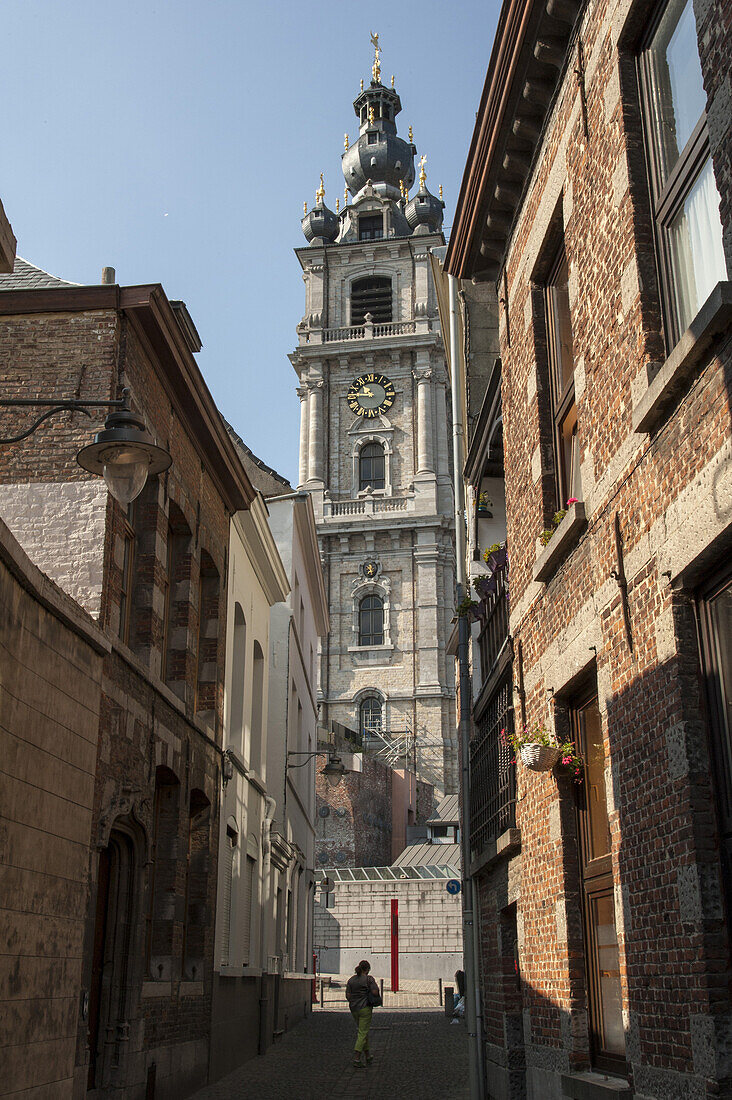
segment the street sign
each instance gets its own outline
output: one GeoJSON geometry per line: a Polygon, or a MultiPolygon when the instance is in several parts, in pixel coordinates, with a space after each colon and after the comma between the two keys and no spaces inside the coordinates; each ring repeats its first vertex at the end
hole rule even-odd
{"type": "Polygon", "coordinates": [[[452,895],[456,895],[461,891],[461,886],[460,881],[453,879],[447,881],[446,886],[447,892],[452,895]]]}

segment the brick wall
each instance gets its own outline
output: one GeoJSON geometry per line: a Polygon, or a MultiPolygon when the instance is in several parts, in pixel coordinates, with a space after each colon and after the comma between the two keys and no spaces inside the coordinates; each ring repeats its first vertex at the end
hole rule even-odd
{"type": "Polygon", "coordinates": [[[221,591],[226,582],[229,518],[217,477],[182,411],[192,394],[169,395],[158,353],[125,311],[68,312],[0,316],[0,342],[10,391],[107,399],[125,384],[155,439],[169,451],[173,461],[169,472],[149,482],[128,516],[75,462],[75,454],[91,435],[86,417],[61,415],[23,443],[3,449],[0,468],[0,505],[21,542],[32,548],[42,566],[97,616],[114,649],[105,660],[91,835],[90,884],[81,985],[90,997],[88,1018],[80,1016],[78,995],[69,1022],[77,1030],[75,1078],[80,1093],[92,1077],[98,1090],[116,1085],[121,1098],[138,1096],[154,1075],[157,1098],[183,1097],[206,1082],[210,1031],[226,603],[221,591]],[[189,532],[168,578],[168,542],[170,529],[189,532]],[[125,540],[132,531],[136,545],[130,572],[125,576],[125,540]],[[124,586],[130,626],[124,631],[124,586]]]}
{"type": "MultiPolygon", "coordinates": [[[[316,824],[315,853],[316,867],[329,866],[388,866],[392,860],[392,771],[387,765],[371,756],[362,754],[362,772],[348,772],[336,787],[332,787],[318,770],[316,781],[316,824]]],[[[327,761],[325,756],[319,759],[319,767],[327,761]]]]}
{"type": "MultiPolygon", "coordinates": [[[[509,246],[506,269],[510,336],[500,311],[508,541],[511,559],[511,630],[516,651],[521,644],[527,718],[566,729],[567,710],[582,675],[596,681],[602,725],[627,1063],[637,1095],[708,1096],[731,1081],[723,1037],[730,1027],[728,940],[722,915],[720,869],[694,615],[695,586],[729,551],[732,488],[730,484],[729,394],[732,381],[732,348],[725,334],[702,355],[685,389],[652,433],[634,431],[633,416],[650,362],[664,362],[665,356],[634,57],[638,34],[649,18],[651,5],[596,2],[587,5],[578,31],[584,50],[589,140],[583,135],[574,43],[509,246]],[[539,535],[559,503],[555,497],[542,282],[560,211],[567,257],[586,528],[543,584],[533,579],[539,535]],[[628,641],[621,592],[616,581],[616,515],[622,536],[632,648],[628,641]]],[[[586,1068],[591,1059],[575,811],[576,792],[569,780],[530,772],[518,765],[517,815],[522,847],[517,918],[524,1026],[517,1043],[526,1062],[528,1096],[546,1096],[546,1072],[586,1068]]],[[[505,890],[499,906],[489,875],[480,887],[487,1053],[491,1074],[508,1065],[507,1027],[515,1027],[516,1006],[506,991],[501,936],[512,902],[505,890]]],[[[698,35],[710,107],[710,127],[729,257],[729,22],[720,4],[699,12],[698,35]],[[727,103],[724,137],[713,128],[727,103]]]]}
{"type": "Polygon", "coordinates": [[[88,898],[88,855],[91,829],[103,656],[107,644],[88,616],[32,565],[6,527],[0,522],[0,753],[3,791],[1,856],[5,977],[0,998],[3,1011],[3,1095],[15,1097],[44,1093],[62,1099],[72,1097],[75,1029],[79,1006],[85,914],[88,898]]]}

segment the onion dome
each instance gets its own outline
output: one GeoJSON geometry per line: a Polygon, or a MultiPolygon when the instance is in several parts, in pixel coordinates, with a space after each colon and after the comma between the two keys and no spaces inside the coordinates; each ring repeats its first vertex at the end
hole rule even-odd
{"type": "Polygon", "coordinates": [[[398,202],[400,182],[409,187],[414,183],[415,173],[413,160],[416,150],[413,144],[398,137],[395,120],[402,108],[400,99],[393,87],[387,88],[381,82],[379,35],[371,35],[376,53],[370,85],[364,90],[363,86],[353,105],[359,121],[359,136],[356,142],[346,149],[342,157],[342,169],[348,190],[354,197],[370,181],[377,191],[398,202]]]}
{"type": "Polygon", "coordinates": [[[301,221],[302,230],[309,243],[314,246],[321,246],[335,241],[339,231],[339,220],[335,213],[328,208],[324,202],[325,191],[323,181],[323,173],[320,177],[320,186],[316,194],[316,202],[312,210],[308,213],[306,204],[304,204],[304,216],[301,221]]]}
{"type": "Polygon", "coordinates": [[[426,174],[425,169],[426,157],[422,156],[420,163],[419,189],[415,196],[405,206],[405,216],[410,227],[415,235],[440,232],[442,227],[443,219],[444,202],[430,193],[426,186],[426,174]]]}

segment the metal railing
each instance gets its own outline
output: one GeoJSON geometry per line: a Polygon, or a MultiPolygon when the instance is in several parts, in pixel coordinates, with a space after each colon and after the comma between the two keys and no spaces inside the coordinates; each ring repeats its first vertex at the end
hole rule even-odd
{"type": "Polygon", "coordinates": [[[367,323],[363,325],[324,329],[322,336],[323,342],[335,342],[388,337],[398,335],[411,334],[415,333],[415,320],[397,322],[381,323],[367,323]]]}
{"type": "Polygon", "coordinates": [[[473,856],[480,854],[490,842],[515,825],[515,810],[516,794],[514,752],[506,735],[513,731],[512,682],[510,665],[508,675],[501,680],[478,721],[476,734],[470,745],[471,771],[471,822],[470,845],[473,856]]]}
{"type": "Polygon", "coordinates": [[[478,638],[482,681],[485,682],[493,667],[508,637],[509,627],[509,610],[506,571],[504,567],[493,572],[494,590],[485,598],[486,619],[478,638]]]}

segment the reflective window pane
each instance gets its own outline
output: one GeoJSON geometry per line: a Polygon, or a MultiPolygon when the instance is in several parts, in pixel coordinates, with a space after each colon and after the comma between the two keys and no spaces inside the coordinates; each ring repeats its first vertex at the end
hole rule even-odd
{"type": "Polygon", "coordinates": [[[611,843],[605,784],[605,756],[598,702],[594,700],[580,712],[580,718],[585,769],[586,824],[587,838],[587,859],[590,861],[611,852],[611,843]]]}
{"type": "Polygon", "coordinates": [[[573,376],[574,366],[572,331],[568,287],[568,264],[564,255],[548,288],[551,306],[550,327],[551,352],[555,376],[555,386],[557,398],[562,396],[573,376]]]}
{"type": "Polygon", "coordinates": [[[719,197],[713,172],[712,162],[710,157],[705,162],[683,203],[682,208],[669,226],[677,317],[680,333],[686,329],[711,292],[717,282],[727,278],[722,241],[722,228],[719,210],[719,197]]]}
{"type": "Polygon", "coordinates": [[[662,186],[673,169],[706,107],[706,100],[698,51],[696,29],[691,0],[670,0],[648,50],[651,108],[659,161],[659,170],[662,186]]]}
{"type": "Polygon", "coordinates": [[[611,1054],[625,1055],[625,1041],[622,1014],[622,1000],[619,963],[619,952],[615,922],[614,906],[612,893],[591,898],[591,918],[597,955],[596,959],[599,982],[599,1003],[602,1033],[600,1040],[601,1049],[611,1054]]]}

